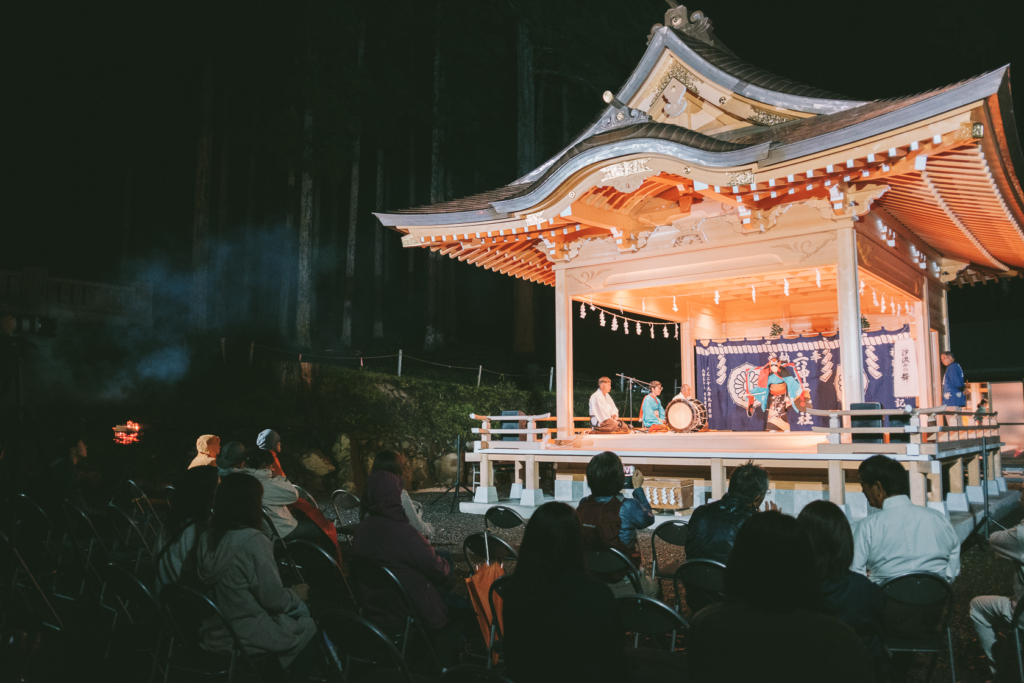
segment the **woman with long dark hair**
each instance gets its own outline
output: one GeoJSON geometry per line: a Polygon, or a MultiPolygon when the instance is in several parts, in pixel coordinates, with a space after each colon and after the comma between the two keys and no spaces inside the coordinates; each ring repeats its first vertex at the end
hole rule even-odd
{"type": "Polygon", "coordinates": [[[794,683],[827,680],[833,683],[861,683],[875,680],[869,655],[853,630],[835,619],[816,612],[820,589],[816,558],[810,537],[798,521],[776,510],[756,514],[740,528],[725,572],[725,587],[728,600],[705,608],[694,616],[688,641],[693,680],[727,683],[743,683],[775,676],[794,683]]]}
{"type": "Polygon", "coordinates": [[[216,489],[219,481],[217,467],[201,466],[186,470],[177,480],[171,510],[165,521],[156,546],[158,550],[155,560],[156,568],[156,582],[158,587],[179,580],[183,573],[188,575],[194,572],[196,552],[199,540],[209,523],[216,489]]]}
{"type": "Polygon", "coordinates": [[[851,571],[854,554],[854,542],[851,527],[845,513],[831,501],[819,500],[806,505],[798,516],[798,521],[810,536],[817,560],[818,573],[821,579],[821,593],[818,608],[822,613],[836,618],[854,629],[871,655],[877,671],[882,672],[890,657],[884,645],[885,611],[885,598],[880,588],[864,575],[851,571]]]}
{"type": "MultiPolygon", "coordinates": [[[[249,654],[274,653],[293,681],[304,681],[315,662],[317,644],[313,640],[316,627],[304,602],[309,589],[304,583],[287,589],[283,585],[274,559],[271,541],[262,531],[262,484],[255,478],[241,472],[225,478],[217,490],[210,527],[199,543],[197,577],[207,588],[222,614],[232,625],[249,654]]],[[[204,646],[211,651],[230,650],[232,640],[226,631],[213,628],[208,631],[204,646]]]]}
{"type": "Polygon", "coordinates": [[[588,575],[585,568],[582,529],[575,510],[564,503],[550,502],[538,508],[530,518],[525,530],[518,560],[507,591],[503,609],[505,655],[512,680],[541,683],[584,679],[589,682],[622,681],[624,674],[622,631],[615,607],[615,599],[608,585],[588,575]]]}

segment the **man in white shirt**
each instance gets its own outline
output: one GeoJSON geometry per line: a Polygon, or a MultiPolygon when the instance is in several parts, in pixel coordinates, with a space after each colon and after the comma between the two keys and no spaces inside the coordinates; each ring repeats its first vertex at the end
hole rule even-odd
{"type": "Polygon", "coordinates": [[[590,397],[589,409],[593,431],[602,432],[613,432],[628,429],[619,419],[619,410],[610,396],[611,380],[607,377],[600,377],[599,382],[599,389],[590,397]]]}
{"type": "Polygon", "coordinates": [[[692,398],[692,390],[690,384],[683,384],[680,392],[672,400],[681,399],[688,399],[692,398]]]}
{"type": "Polygon", "coordinates": [[[960,542],[948,519],[941,512],[911,503],[909,496],[909,476],[905,468],[897,461],[881,455],[876,455],[864,461],[858,469],[861,485],[870,505],[882,510],[859,521],[854,527],[854,557],[851,570],[866,575],[875,583],[881,584],[890,579],[904,574],[921,572],[936,574],[951,582],[960,572],[960,542]]]}
{"type": "Polygon", "coordinates": [[[1011,529],[992,533],[989,542],[990,546],[998,556],[1008,558],[1014,562],[1014,590],[1013,597],[999,596],[978,596],[971,601],[970,615],[978,634],[980,643],[988,659],[992,673],[996,673],[993,651],[997,629],[1008,629],[1011,620],[1018,601],[1024,596],[1024,523],[1011,529]]]}

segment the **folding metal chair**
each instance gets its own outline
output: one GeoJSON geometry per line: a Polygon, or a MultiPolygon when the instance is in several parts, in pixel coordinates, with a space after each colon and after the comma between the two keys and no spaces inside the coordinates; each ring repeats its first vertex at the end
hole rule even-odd
{"type": "Polygon", "coordinates": [[[512,683],[512,681],[504,676],[493,670],[469,664],[463,664],[447,670],[436,683],[512,683]]]}
{"type": "Polygon", "coordinates": [[[622,574],[629,580],[636,593],[642,593],[642,585],[639,572],[630,558],[616,548],[609,548],[598,551],[584,551],[584,557],[587,570],[592,574],[608,576],[622,574]]]}
{"type": "Polygon", "coordinates": [[[50,599],[51,594],[47,593],[23,557],[18,547],[0,530],[0,583],[4,590],[0,604],[4,605],[3,614],[5,622],[14,615],[16,603],[20,600],[28,614],[32,616],[34,621],[48,628],[58,631],[63,630],[64,626],[50,599]]]}
{"type": "Polygon", "coordinates": [[[423,678],[413,675],[409,670],[402,654],[388,636],[366,619],[354,613],[336,610],[320,614],[320,626],[332,645],[342,668],[341,674],[344,681],[373,680],[376,672],[383,668],[397,670],[398,674],[405,683],[415,683],[423,678]]]}
{"type": "Polygon", "coordinates": [[[676,571],[683,561],[658,562],[657,543],[659,539],[665,543],[678,547],[684,547],[688,536],[688,524],[680,520],[671,520],[657,526],[652,534],[651,543],[653,563],[652,570],[652,576],[659,580],[672,580],[676,571]]]}
{"type": "MultiPolygon", "coordinates": [[[[160,603],[172,627],[173,641],[168,657],[167,668],[188,674],[206,677],[226,675],[228,683],[233,683],[239,662],[250,670],[258,682],[263,681],[255,660],[247,654],[239,636],[210,599],[197,591],[176,582],[165,585],[160,594],[160,603]],[[203,626],[209,627],[210,622],[216,623],[218,627],[225,630],[233,643],[229,653],[211,653],[203,647],[203,626]]],[[[276,656],[262,658],[269,666],[278,665],[276,656]]]]}
{"type": "Polygon", "coordinates": [[[405,610],[405,618],[402,633],[393,635],[392,640],[400,644],[402,658],[406,656],[411,633],[414,629],[420,633],[431,660],[438,670],[443,671],[431,645],[430,638],[416,607],[402,583],[390,569],[370,559],[357,555],[352,558],[352,574],[360,593],[358,597],[359,603],[364,606],[369,602],[362,592],[365,588],[380,594],[389,594],[398,600],[405,610]]]}
{"type": "Polygon", "coordinates": [[[514,547],[502,539],[485,531],[472,533],[464,539],[463,550],[465,559],[472,573],[473,564],[471,560],[471,554],[485,559],[488,565],[493,561],[499,562],[504,566],[505,561],[510,560],[514,561],[518,559],[518,553],[514,547]]]}
{"type": "Polygon", "coordinates": [[[692,614],[711,604],[725,600],[724,574],[726,565],[715,561],[706,559],[695,559],[686,561],[678,568],[673,577],[673,582],[676,595],[676,610],[681,613],[681,594],[685,591],[688,606],[692,614]],[[680,582],[685,590],[680,592],[680,582]]]}
{"type": "Polygon", "coordinates": [[[107,651],[107,659],[115,641],[123,643],[126,638],[140,651],[148,654],[154,659],[148,680],[152,681],[158,670],[164,670],[160,663],[166,635],[172,633],[172,628],[157,600],[147,586],[134,574],[116,564],[108,564],[100,570],[104,583],[105,602],[111,602],[114,614],[107,651]],[[126,630],[117,638],[118,621],[126,624],[126,630]]]}
{"type": "Polygon", "coordinates": [[[944,578],[928,573],[912,573],[890,579],[880,586],[888,602],[887,613],[889,624],[889,633],[885,640],[886,647],[892,652],[921,652],[932,653],[925,676],[926,681],[930,680],[939,653],[945,652],[949,655],[951,680],[956,682],[952,638],[950,625],[953,609],[953,595],[951,587],[944,578]],[[898,619],[893,618],[898,613],[898,619]]]}
{"type": "Polygon", "coordinates": [[[292,557],[287,545],[278,532],[269,512],[265,506],[263,509],[264,531],[270,538],[272,542],[275,554],[279,567],[283,564],[288,566],[293,575],[295,583],[303,583],[303,577],[298,565],[292,557]]]}
{"type": "Polygon", "coordinates": [[[318,604],[331,604],[336,606],[349,602],[354,605],[355,598],[346,578],[334,558],[324,549],[312,542],[300,539],[286,543],[291,556],[297,564],[302,576],[311,589],[312,596],[318,604]]]}
{"type": "Polygon", "coordinates": [[[360,505],[360,501],[358,497],[343,489],[338,489],[333,492],[331,498],[332,504],[338,524],[338,532],[345,537],[347,542],[351,546],[354,530],[352,526],[341,525],[342,519],[341,510],[349,510],[358,509],[360,505]]]}
{"type": "Polygon", "coordinates": [[[152,565],[154,554],[142,531],[133,519],[120,508],[110,503],[107,508],[107,514],[111,527],[116,535],[116,543],[111,549],[115,554],[119,551],[130,554],[134,554],[133,572],[138,573],[144,559],[152,565]]]}
{"type": "Polygon", "coordinates": [[[319,507],[315,499],[302,487],[296,484],[292,484],[295,489],[298,496],[309,503],[314,507],[319,508],[319,507]]]}
{"type": "Polygon", "coordinates": [[[688,623],[678,612],[659,600],[643,595],[619,596],[616,600],[616,607],[624,628],[628,631],[635,632],[634,649],[639,648],[639,635],[654,635],[671,634],[671,644],[668,651],[674,653],[678,631],[688,630],[688,623]]]}

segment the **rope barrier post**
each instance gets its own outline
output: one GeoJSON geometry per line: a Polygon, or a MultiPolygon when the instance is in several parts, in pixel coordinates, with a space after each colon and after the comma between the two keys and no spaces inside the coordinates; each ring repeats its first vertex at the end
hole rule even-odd
{"type": "Polygon", "coordinates": [[[400,377],[402,373],[402,357],[403,351],[399,348],[398,355],[398,371],[397,375],[400,377]]]}
{"type": "Polygon", "coordinates": [[[250,341],[250,348],[248,362],[249,366],[251,367],[253,362],[254,350],[254,341],[250,341]]]}
{"type": "Polygon", "coordinates": [[[549,387],[548,391],[550,392],[552,391],[553,383],[554,367],[551,367],[549,375],[549,387]]]}
{"type": "Polygon", "coordinates": [[[988,475],[987,442],[986,437],[983,433],[982,440],[981,456],[982,460],[981,466],[982,472],[982,480],[984,508],[983,524],[984,524],[983,536],[986,542],[989,540],[990,531],[989,526],[989,513],[990,515],[989,500],[988,475]]]}
{"type": "Polygon", "coordinates": [[[479,388],[481,384],[482,374],[482,365],[479,366],[478,375],[478,380],[477,385],[479,388]]]}

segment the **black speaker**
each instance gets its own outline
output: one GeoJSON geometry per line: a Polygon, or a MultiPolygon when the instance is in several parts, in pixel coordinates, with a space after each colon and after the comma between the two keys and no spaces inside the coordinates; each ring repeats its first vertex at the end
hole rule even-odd
{"type": "MultiPolygon", "coordinates": [[[[881,416],[851,416],[851,427],[856,428],[882,428],[883,424],[881,416]]],[[[853,443],[883,443],[884,441],[882,433],[875,434],[855,433],[850,436],[853,443]]],[[[881,410],[882,406],[880,403],[855,403],[850,406],[850,410],[881,410]]]]}

